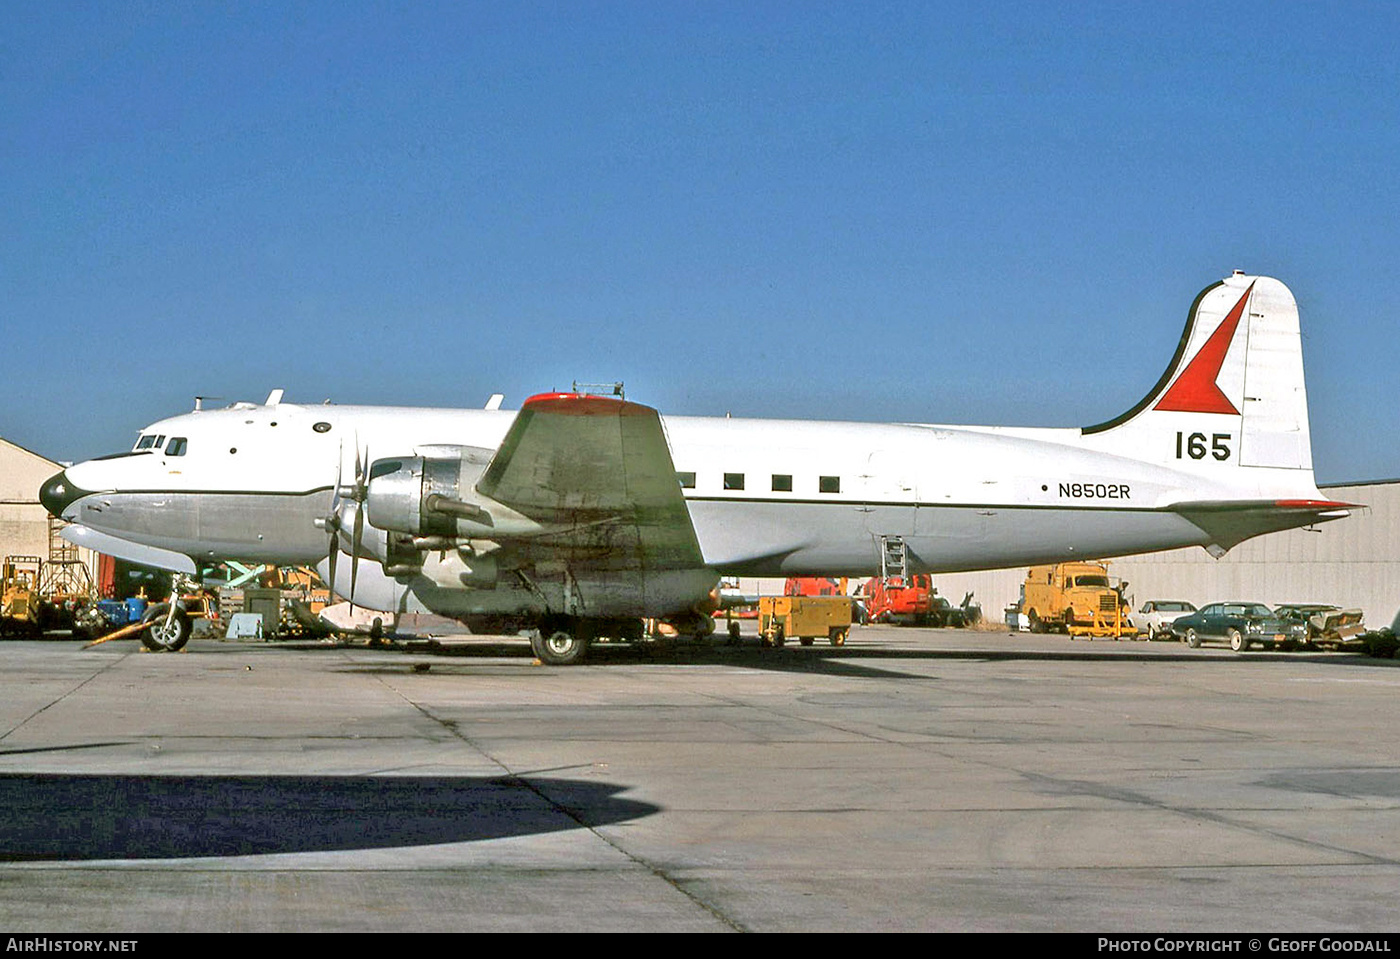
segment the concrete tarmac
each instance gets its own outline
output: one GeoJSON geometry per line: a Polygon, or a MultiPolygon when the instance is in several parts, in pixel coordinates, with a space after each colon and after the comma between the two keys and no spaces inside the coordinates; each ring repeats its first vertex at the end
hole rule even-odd
{"type": "Polygon", "coordinates": [[[845,648],[682,647],[665,654],[597,647],[589,665],[557,669],[534,665],[524,641],[460,636],[390,648],[193,640],[182,654],[145,654],[131,641],[82,650],[75,641],[0,643],[0,929],[7,933],[207,931],[677,931],[894,930],[1375,932],[1400,930],[1400,767],[1395,735],[1400,663],[1335,653],[1233,653],[1223,648],[879,626],[854,630],[845,648]]]}

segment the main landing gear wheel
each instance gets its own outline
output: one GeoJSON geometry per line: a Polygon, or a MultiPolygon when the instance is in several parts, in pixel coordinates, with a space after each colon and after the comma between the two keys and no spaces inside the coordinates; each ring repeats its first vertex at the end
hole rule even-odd
{"type": "Polygon", "coordinates": [[[191,622],[185,611],[177,608],[173,617],[169,615],[170,607],[168,603],[161,603],[150,607],[143,618],[143,622],[148,624],[146,629],[140,633],[143,646],[152,651],[178,651],[186,645],[191,632],[191,622]]]}
{"type": "Polygon", "coordinates": [[[541,629],[531,635],[531,647],[535,655],[542,663],[553,666],[572,665],[581,662],[586,655],[589,644],[587,638],[565,628],[557,628],[547,632],[541,629]]]}

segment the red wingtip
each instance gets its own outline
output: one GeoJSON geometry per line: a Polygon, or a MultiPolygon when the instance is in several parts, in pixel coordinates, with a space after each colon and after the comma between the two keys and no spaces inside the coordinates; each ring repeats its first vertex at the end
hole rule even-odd
{"type": "Polygon", "coordinates": [[[1336,501],[1318,500],[1301,500],[1277,500],[1275,504],[1277,508],[1284,509],[1317,512],[1323,512],[1335,510],[1344,510],[1364,508],[1364,504],[1356,504],[1336,501]]]}

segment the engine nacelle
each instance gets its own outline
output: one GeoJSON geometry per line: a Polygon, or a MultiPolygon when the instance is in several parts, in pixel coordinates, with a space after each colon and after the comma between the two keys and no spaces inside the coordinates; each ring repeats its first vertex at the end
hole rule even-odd
{"type": "Polygon", "coordinates": [[[494,455],[492,450],[461,446],[459,456],[414,456],[376,460],[371,467],[367,492],[368,520],[375,527],[405,533],[417,539],[437,537],[499,541],[514,538],[531,537],[559,529],[545,526],[476,491],[475,486],[494,455]]]}
{"type": "Polygon", "coordinates": [[[464,448],[460,456],[452,457],[428,457],[418,456],[376,460],[371,466],[367,494],[368,518],[374,526],[419,537],[439,536],[457,538],[457,517],[446,511],[425,507],[426,502],[464,502],[464,492],[470,495],[474,485],[490,461],[491,451],[464,448]]]}

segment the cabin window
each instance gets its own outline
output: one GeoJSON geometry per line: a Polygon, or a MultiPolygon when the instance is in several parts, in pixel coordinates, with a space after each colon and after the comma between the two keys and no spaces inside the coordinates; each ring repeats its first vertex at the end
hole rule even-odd
{"type": "Polygon", "coordinates": [[[724,490],[745,490],[745,474],[741,473],[724,473],[724,490]]]}
{"type": "Polygon", "coordinates": [[[793,488],[792,483],[792,476],[785,474],[772,474],[772,491],[777,492],[791,492],[793,488]]]}
{"type": "Polygon", "coordinates": [[[696,485],[696,473],[692,471],[687,472],[677,472],[677,476],[681,489],[694,489],[696,485]]]}
{"type": "Polygon", "coordinates": [[[187,438],[183,437],[172,437],[166,447],[165,453],[169,456],[181,456],[185,455],[187,447],[187,438]]]}
{"type": "Polygon", "coordinates": [[[821,476],[819,479],[819,493],[840,493],[840,480],[839,476],[821,476]]]}

